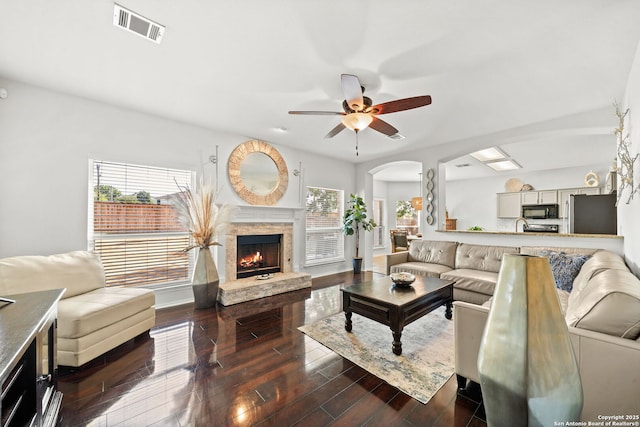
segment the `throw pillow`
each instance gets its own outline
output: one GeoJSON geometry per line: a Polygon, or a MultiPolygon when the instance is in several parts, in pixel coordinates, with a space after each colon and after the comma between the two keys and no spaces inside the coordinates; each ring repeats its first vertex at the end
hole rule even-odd
{"type": "Polygon", "coordinates": [[[566,291],[571,292],[574,280],[578,274],[583,265],[589,258],[587,255],[578,254],[574,255],[569,255],[563,252],[541,251],[539,255],[546,256],[549,260],[557,288],[566,291]]]}

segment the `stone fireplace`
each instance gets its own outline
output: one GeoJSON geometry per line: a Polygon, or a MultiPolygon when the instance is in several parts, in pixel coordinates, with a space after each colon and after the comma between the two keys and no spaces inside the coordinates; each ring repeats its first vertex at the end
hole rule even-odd
{"type": "Polygon", "coordinates": [[[218,300],[222,305],[227,306],[311,287],[311,276],[307,273],[293,271],[294,265],[293,259],[294,229],[299,226],[300,214],[304,213],[304,209],[249,206],[241,206],[234,216],[235,221],[227,227],[223,249],[225,256],[225,279],[220,284],[218,300]],[[279,239],[279,249],[274,249],[276,255],[266,255],[274,247],[279,239]],[[246,276],[248,270],[253,275],[246,276]]]}
{"type": "Polygon", "coordinates": [[[226,257],[225,272],[227,281],[250,277],[256,275],[267,274],[279,272],[287,273],[292,271],[293,239],[293,224],[289,223],[233,223],[227,229],[225,244],[226,257]]]}

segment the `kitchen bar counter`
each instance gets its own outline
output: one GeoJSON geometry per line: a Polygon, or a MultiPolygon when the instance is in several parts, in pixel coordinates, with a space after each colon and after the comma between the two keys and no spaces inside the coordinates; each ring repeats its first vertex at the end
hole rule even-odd
{"type": "Polygon", "coordinates": [[[606,249],[621,255],[624,254],[624,237],[616,235],[590,234],[571,234],[527,232],[489,231],[443,230],[436,230],[433,234],[429,232],[425,233],[425,239],[446,240],[457,241],[462,243],[486,245],[515,246],[513,247],[530,246],[565,247],[582,248],[606,249]]]}
{"type": "Polygon", "coordinates": [[[481,234],[506,235],[540,236],[561,237],[591,238],[619,239],[623,239],[623,236],[616,235],[602,234],[576,234],[554,233],[530,232],[518,232],[496,231],[479,231],[457,230],[437,230],[437,232],[450,233],[458,233],[481,234]]]}

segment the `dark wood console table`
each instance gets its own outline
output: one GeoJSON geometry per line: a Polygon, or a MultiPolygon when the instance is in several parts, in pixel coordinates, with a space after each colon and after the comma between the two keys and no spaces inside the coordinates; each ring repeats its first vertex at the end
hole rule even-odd
{"type": "Polygon", "coordinates": [[[57,424],[62,395],[56,388],[57,363],[56,344],[57,335],[56,331],[57,305],[65,289],[57,289],[44,291],[2,296],[14,301],[13,303],[4,301],[0,302],[0,383],[1,387],[0,404],[0,426],[53,426],[57,424]]]}

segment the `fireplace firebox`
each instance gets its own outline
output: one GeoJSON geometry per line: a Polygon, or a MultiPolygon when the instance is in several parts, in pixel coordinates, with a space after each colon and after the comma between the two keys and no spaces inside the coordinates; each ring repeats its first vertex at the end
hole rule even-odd
{"type": "Polygon", "coordinates": [[[259,275],[275,273],[281,271],[281,263],[282,257],[281,248],[282,234],[272,234],[268,235],[237,235],[237,278],[244,278],[259,275]]]}

